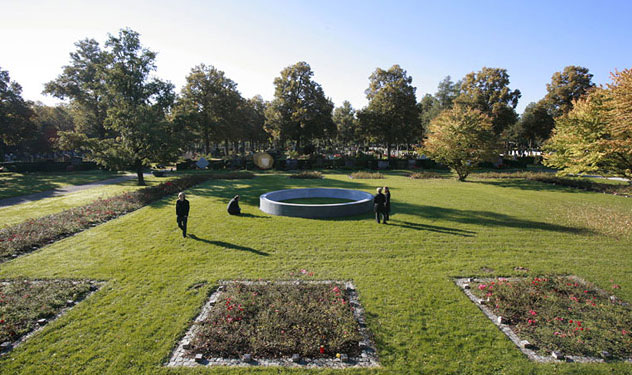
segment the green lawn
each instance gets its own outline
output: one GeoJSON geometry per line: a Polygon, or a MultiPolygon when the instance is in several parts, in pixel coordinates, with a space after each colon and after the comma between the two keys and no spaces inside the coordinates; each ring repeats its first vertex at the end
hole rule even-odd
{"type": "Polygon", "coordinates": [[[119,173],[113,172],[96,170],[94,171],[68,172],[34,173],[22,173],[6,172],[0,173],[0,199],[30,194],[59,188],[70,185],[77,185],[89,183],[119,176],[119,173]]]}
{"type": "MultiPolygon", "coordinates": [[[[196,238],[182,239],[175,221],[172,196],[123,217],[98,226],[0,266],[0,277],[99,279],[107,281],[100,290],[0,360],[0,373],[49,374],[53,373],[118,374],[246,374],[254,371],[247,368],[166,369],[162,366],[217,282],[222,279],[287,279],[302,269],[315,273],[315,278],[353,280],[366,311],[368,326],[374,334],[382,370],[347,370],[343,373],[566,374],[632,374],[630,363],[584,364],[538,364],[530,362],[462,292],[452,281],[456,276],[502,276],[525,275],[513,267],[528,267],[530,274],[575,274],[604,288],[614,282],[621,285],[618,296],[632,303],[632,247],[629,227],[632,199],[571,189],[530,181],[483,180],[463,183],[446,179],[415,180],[387,173],[384,180],[353,180],[344,174],[325,174],[324,180],[293,180],[284,175],[268,174],[249,180],[211,180],[190,190],[189,232],[196,238]],[[333,187],[358,189],[370,192],[385,184],[392,189],[392,215],[388,225],[376,224],[370,214],[360,217],[319,220],[269,216],[258,210],[258,196],[266,191],[303,187],[333,187]],[[226,202],[239,193],[244,217],[227,216],[226,202]],[[624,229],[609,233],[606,226],[619,225],[624,229]],[[580,206],[584,215],[579,219],[573,210],[580,206]],[[601,222],[589,219],[594,211],[601,222]],[[205,281],[204,288],[191,287],[205,281]]],[[[287,370],[280,368],[257,369],[256,374],[301,373],[338,374],[341,370],[287,370]]]]}
{"type": "MultiPolygon", "coordinates": [[[[66,209],[91,203],[99,198],[104,198],[120,194],[126,191],[130,191],[142,188],[144,186],[138,186],[136,178],[114,184],[101,186],[75,192],[69,194],[10,206],[0,207],[0,223],[6,225],[16,224],[30,219],[40,217],[59,212],[66,209]]],[[[152,176],[145,176],[145,181],[148,186],[155,185],[176,177],[167,177],[159,178],[152,176]]]]}

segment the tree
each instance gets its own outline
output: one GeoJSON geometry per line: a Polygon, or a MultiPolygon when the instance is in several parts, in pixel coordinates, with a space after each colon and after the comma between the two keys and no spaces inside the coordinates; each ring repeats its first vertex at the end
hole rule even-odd
{"type": "Polygon", "coordinates": [[[245,101],[246,119],[246,137],[244,138],[250,141],[253,150],[257,150],[256,145],[261,142],[268,142],[269,134],[264,130],[265,118],[265,112],[267,104],[259,94],[245,101]]]}
{"type": "Polygon", "coordinates": [[[491,118],[479,110],[457,105],[451,109],[443,111],[440,115],[431,122],[428,134],[421,151],[436,161],[449,167],[456,172],[460,181],[464,181],[473,167],[481,161],[492,158],[497,155],[498,148],[491,118]]]}
{"type": "Polygon", "coordinates": [[[45,84],[44,93],[49,94],[64,100],[70,100],[74,119],[78,131],[92,137],[106,138],[108,136],[105,124],[110,99],[107,90],[107,68],[112,56],[101,49],[98,42],[93,39],[87,39],[74,43],[78,50],[70,53],[71,60],[70,64],[63,67],[63,71],[56,79],[45,84]]]}
{"type": "MultiPolygon", "coordinates": [[[[166,119],[166,115],[169,111],[174,100],[173,85],[149,76],[156,68],[154,64],[156,53],[142,47],[138,33],[129,29],[122,29],[117,36],[110,35],[105,44],[106,50],[99,52],[99,61],[106,63],[97,68],[100,85],[93,81],[94,88],[82,80],[89,80],[90,75],[78,74],[77,82],[80,87],[90,86],[94,92],[103,95],[97,103],[108,106],[103,121],[103,133],[95,135],[80,131],[60,132],[59,147],[64,148],[75,149],[79,147],[87,153],[87,157],[106,167],[120,169],[132,168],[137,173],[139,185],[144,185],[143,168],[149,166],[150,162],[165,162],[174,160],[177,155],[178,145],[175,129],[166,119]]],[[[76,105],[83,105],[82,96],[76,93],[67,97],[76,105]]],[[[98,106],[100,110],[105,107],[98,106]]]]}
{"type": "Polygon", "coordinates": [[[321,86],[312,80],[313,73],[309,65],[305,62],[299,62],[282,70],[280,77],[275,78],[275,98],[266,109],[266,119],[265,130],[276,140],[282,144],[289,140],[295,141],[295,151],[301,151],[301,145],[334,132],[336,127],[332,119],[333,103],[325,95],[321,86]]]}
{"type": "Polygon", "coordinates": [[[439,104],[442,109],[448,109],[452,107],[454,101],[460,93],[461,81],[453,82],[448,74],[443,80],[439,82],[438,86],[437,91],[434,96],[438,101],[439,104]]]}
{"type": "Polygon", "coordinates": [[[370,83],[369,87],[365,92],[369,103],[367,107],[358,112],[358,117],[362,129],[366,135],[386,145],[388,157],[390,160],[392,144],[401,143],[408,143],[421,135],[420,122],[415,93],[416,89],[412,85],[412,78],[398,65],[393,65],[388,71],[378,68],[369,77],[370,83]]]}
{"type": "Polygon", "coordinates": [[[36,129],[34,139],[26,146],[31,150],[39,152],[51,152],[55,147],[55,142],[58,137],[58,132],[69,131],[73,131],[75,127],[73,118],[67,105],[47,106],[39,102],[32,106],[35,115],[33,119],[36,129]]]}
{"type": "Polygon", "coordinates": [[[459,104],[464,105],[477,109],[486,114],[492,119],[494,130],[497,135],[501,134],[505,129],[516,121],[518,117],[515,111],[517,104],[521,94],[519,90],[510,90],[508,86],[510,82],[506,69],[483,67],[478,73],[472,72],[466,75],[462,82],[460,95],[454,101],[459,104]]]}
{"type": "Polygon", "coordinates": [[[537,103],[533,102],[528,105],[517,123],[511,127],[511,133],[510,137],[515,141],[530,148],[541,144],[550,137],[551,132],[555,125],[553,117],[550,115],[545,102],[541,100],[537,103]]]}
{"type": "Polygon", "coordinates": [[[606,88],[593,88],[587,95],[573,103],[573,108],[566,114],[556,119],[553,135],[545,145],[544,164],[555,168],[559,168],[563,174],[579,174],[592,173],[611,174],[632,179],[632,112],[632,70],[612,73],[613,83],[606,88]]]}
{"type": "Polygon", "coordinates": [[[348,144],[356,141],[358,136],[358,125],[354,110],[349,101],[344,101],[342,106],[335,108],[333,115],[333,120],[336,125],[337,131],[337,141],[343,144],[348,144]]]}
{"type": "Polygon", "coordinates": [[[210,143],[213,138],[222,140],[230,138],[234,117],[240,104],[241,96],[237,90],[237,84],[225,76],[224,72],[213,67],[200,64],[192,69],[186,80],[176,107],[176,114],[190,125],[194,134],[203,140],[205,154],[210,153],[210,143]]]}
{"type": "MultiPolygon", "coordinates": [[[[24,100],[21,95],[22,89],[20,85],[16,82],[11,80],[8,71],[5,71],[0,68],[0,146],[3,144],[10,145],[16,145],[32,136],[35,129],[32,119],[34,114],[30,107],[30,103],[24,100]]],[[[0,148],[0,158],[4,160],[4,151],[0,148]]]]}
{"type": "Polygon", "coordinates": [[[588,69],[583,67],[571,65],[564,68],[563,72],[558,72],[554,73],[551,79],[551,83],[547,85],[547,93],[544,99],[552,116],[558,117],[567,113],[573,108],[573,102],[583,97],[591,88],[595,86],[591,81],[593,75],[589,73],[588,69]]]}

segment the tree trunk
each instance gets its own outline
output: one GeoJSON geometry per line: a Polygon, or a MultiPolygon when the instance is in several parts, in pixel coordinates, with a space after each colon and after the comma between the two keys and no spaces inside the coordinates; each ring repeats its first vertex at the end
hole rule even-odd
{"type": "Polygon", "coordinates": [[[225,154],[225,156],[228,156],[229,154],[229,142],[227,139],[224,142],[225,154]]]}
{"type": "Polygon", "coordinates": [[[387,144],[387,159],[390,163],[391,157],[391,146],[390,142],[388,143],[387,144]]]}
{"type": "Polygon", "coordinates": [[[210,139],[209,135],[208,130],[205,129],[204,134],[204,150],[206,155],[210,154],[209,153],[210,143],[210,139]]]}
{"type": "Polygon", "coordinates": [[[138,186],[145,186],[146,184],[144,180],[143,167],[141,162],[137,160],[136,165],[136,169],[138,181],[138,186]]]}

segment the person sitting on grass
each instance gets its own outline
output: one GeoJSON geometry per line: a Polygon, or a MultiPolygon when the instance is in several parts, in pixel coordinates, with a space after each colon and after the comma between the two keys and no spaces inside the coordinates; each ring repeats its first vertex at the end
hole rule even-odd
{"type": "Polygon", "coordinates": [[[240,215],[241,211],[239,205],[239,195],[235,195],[230,201],[227,206],[227,210],[230,215],[240,215]]]}
{"type": "Polygon", "coordinates": [[[385,225],[387,222],[385,211],[385,207],[386,197],[382,193],[382,189],[380,186],[377,190],[377,194],[374,198],[374,209],[377,223],[383,222],[385,225]]]}

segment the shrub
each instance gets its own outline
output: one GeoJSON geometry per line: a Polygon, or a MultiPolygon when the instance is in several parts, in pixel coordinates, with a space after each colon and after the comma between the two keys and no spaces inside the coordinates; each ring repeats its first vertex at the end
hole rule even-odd
{"type": "Polygon", "coordinates": [[[317,171],[301,171],[303,172],[293,174],[289,176],[289,178],[302,179],[322,179],[323,177],[322,173],[317,171]]]}
{"type": "Polygon", "coordinates": [[[418,172],[414,173],[408,175],[412,179],[434,179],[445,178],[445,176],[439,173],[435,172],[418,172]]]}
{"type": "Polygon", "coordinates": [[[384,177],[385,176],[381,173],[377,172],[364,172],[360,171],[362,172],[355,172],[350,175],[351,178],[356,179],[383,179],[384,177]]]}

